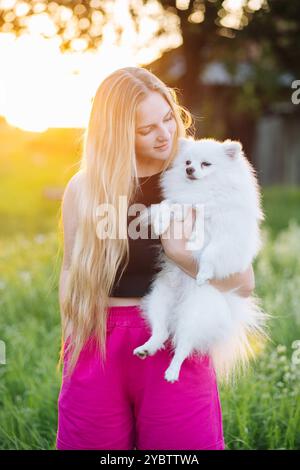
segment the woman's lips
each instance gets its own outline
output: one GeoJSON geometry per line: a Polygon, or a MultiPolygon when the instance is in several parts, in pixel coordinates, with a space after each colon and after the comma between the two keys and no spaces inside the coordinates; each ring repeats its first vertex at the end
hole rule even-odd
{"type": "Polygon", "coordinates": [[[160,150],[162,151],[167,149],[169,145],[169,142],[165,144],[164,145],[159,147],[155,147],[155,149],[160,150]]]}

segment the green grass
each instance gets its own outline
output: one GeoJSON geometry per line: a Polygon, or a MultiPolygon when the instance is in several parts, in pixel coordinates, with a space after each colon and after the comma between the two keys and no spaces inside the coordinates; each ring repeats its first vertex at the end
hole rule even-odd
{"type": "Polygon", "coordinates": [[[56,402],[59,390],[60,377],[56,367],[60,342],[60,321],[57,297],[58,251],[56,234],[55,233],[35,239],[17,236],[1,245],[0,267],[1,277],[0,283],[1,299],[0,307],[1,315],[1,338],[6,344],[6,364],[0,365],[0,442],[1,449],[54,449],[54,435],[57,424],[57,406],[56,402]]]}
{"type": "Polygon", "coordinates": [[[1,143],[0,158],[0,175],[1,179],[0,190],[0,216],[1,238],[9,238],[16,233],[20,233],[32,236],[37,233],[45,233],[53,230],[58,221],[60,204],[59,193],[63,191],[65,185],[71,176],[78,170],[81,151],[82,131],[75,129],[51,129],[44,133],[28,133],[13,129],[0,122],[0,139],[1,143]],[[57,190],[57,199],[52,199],[47,196],[51,190],[57,190]]]}
{"type": "MultiPolygon", "coordinates": [[[[58,303],[57,284],[60,260],[56,232],[34,238],[18,236],[1,244],[0,270],[1,274],[0,283],[1,339],[6,343],[6,364],[0,365],[0,440],[2,449],[54,449],[57,425],[57,404],[61,375],[56,369],[60,344],[60,319],[58,303]]],[[[243,377],[233,389],[220,388],[226,446],[230,449],[294,449],[300,447],[300,310],[300,265],[294,254],[300,251],[300,225],[292,224],[272,241],[267,230],[264,231],[264,249],[255,264],[256,282],[256,293],[261,296],[265,310],[273,315],[270,327],[272,340],[252,364],[249,373],[243,377]]]]}
{"type": "MultiPolygon", "coordinates": [[[[0,364],[0,449],[54,449],[57,426],[57,402],[61,381],[61,372],[56,370],[60,345],[60,317],[58,301],[58,280],[61,258],[58,242],[58,223],[60,200],[49,200],[42,195],[45,187],[63,187],[76,169],[79,153],[80,131],[50,131],[42,135],[24,133],[0,128],[0,137],[3,143],[1,156],[0,215],[1,232],[0,243],[0,338],[6,344],[6,364],[0,364]]],[[[272,340],[252,364],[250,371],[232,390],[220,387],[225,441],[228,449],[300,449],[300,276],[300,188],[273,188],[263,189],[263,203],[266,219],[263,225],[264,247],[254,264],[257,295],[261,297],[264,309],[273,316],[270,326],[272,340]]]]}
{"type": "Polygon", "coordinates": [[[300,188],[296,186],[294,187],[289,187],[272,186],[263,188],[262,195],[262,202],[265,213],[265,225],[270,229],[270,235],[274,238],[281,230],[286,229],[290,221],[294,220],[300,224],[300,188]]]}
{"type": "Polygon", "coordinates": [[[231,390],[221,388],[221,395],[225,433],[225,440],[229,449],[297,449],[300,445],[300,312],[300,263],[299,259],[300,245],[300,224],[290,223],[289,227],[283,231],[273,241],[268,229],[264,229],[264,248],[254,264],[256,283],[255,293],[262,299],[262,307],[273,317],[270,323],[270,332],[271,340],[252,364],[249,373],[239,382],[237,387],[231,390]]]}

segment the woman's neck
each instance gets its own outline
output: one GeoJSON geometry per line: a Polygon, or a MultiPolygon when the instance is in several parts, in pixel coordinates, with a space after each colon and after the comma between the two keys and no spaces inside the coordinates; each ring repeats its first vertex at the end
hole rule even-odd
{"type": "Polygon", "coordinates": [[[148,177],[149,177],[162,171],[162,165],[154,167],[155,166],[140,166],[138,163],[137,166],[137,173],[139,178],[148,177]]]}

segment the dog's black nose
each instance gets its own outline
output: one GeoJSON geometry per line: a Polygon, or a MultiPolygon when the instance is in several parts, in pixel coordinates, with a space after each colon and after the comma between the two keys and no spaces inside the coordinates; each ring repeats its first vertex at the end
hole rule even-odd
{"type": "Polygon", "coordinates": [[[188,167],[187,169],[186,167],[186,172],[188,175],[192,175],[194,173],[195,169],[192,167],[188,167]]]}

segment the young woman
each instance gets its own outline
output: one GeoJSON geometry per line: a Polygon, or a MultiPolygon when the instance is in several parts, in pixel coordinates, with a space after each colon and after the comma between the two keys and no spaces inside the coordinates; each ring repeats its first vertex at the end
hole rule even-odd
{"type": "MultiPolygon", "coordinates": [[[[149,338],[150,332],[141,316],[140,299],[148,289],[155,271],[155,247],[161,243],[165,252],[189,275],[196,277],[196,267],[190,253],[185,250],[185,239],[172,238],[172,223],[167,236],[156,239],[115,236],[126,231],[134,216],[129,209],[136,202],[147,206],[163,200],[159,190],[159,177],[170,165],[176,153],[178,137],[185,136],[192,123],[191,114],[179,104],[175,92],[145,68],[126,67],[115,71],[102,82],[96,92],[85,137],[80,170],[67,183],[62,202],[62,217],[64,237],[64,254],[60,278],[59,293],[62,324],[62,344],[59,365],[63,362],[63,376],[58,401],[58,427],[56,445],[57,449],[180,449],[225,449],[221,408],[215,372],[209,356],[192,356],[183,361],[179,381],[171,383],[164,380],[164,373],[170,361],[170,345],[143,360],[133,354],[133,350],[149,338]],[[103,237],[101,218],[104,203],[110,208],[108,223],[111,228],[117,229],[113,236],[103,237]]],[[[245,273],[231,276],[225,280],[211,280],[212,284],[223,291],[240,286],[240,295],[250,295],[254,287],[253,269],[251,265],[245,273]]],[[[192,231],[193,215],[185,232],[186,239],[192,231]]]]}

